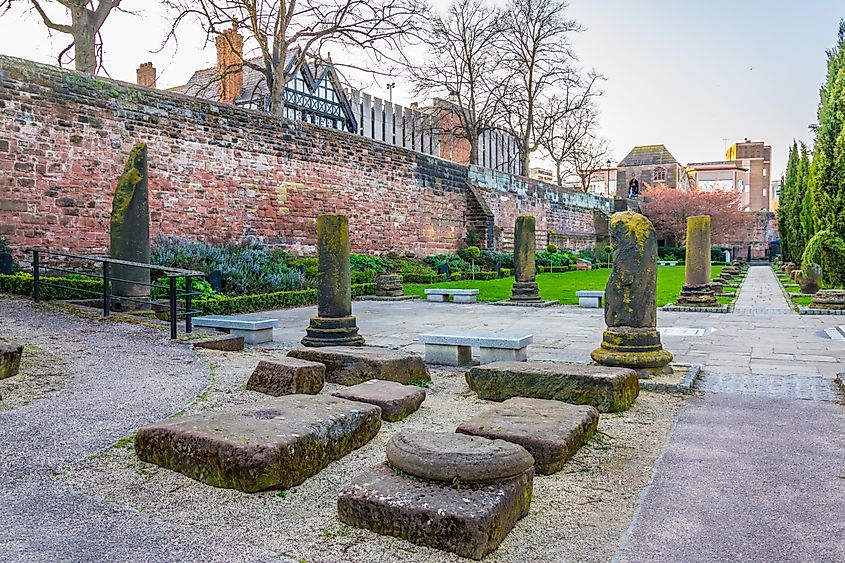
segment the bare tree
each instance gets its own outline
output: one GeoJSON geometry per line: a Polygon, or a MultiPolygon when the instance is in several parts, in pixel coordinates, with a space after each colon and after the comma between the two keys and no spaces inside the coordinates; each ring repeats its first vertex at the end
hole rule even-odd
{"type": "Polygon", "coordinates": [[[493,125],[499,92],[497,79],[502,20],[501,13],[482,0],[453,0],[445,17],[433,16],[421,37],[428,49],[427,57],[420,65],[413,61],[406,61],[406,69],[415,85],[416,94],[441,96],[449,101],[450,136],[467,139],[470,149],[469,164],[478,164],[479,137],[493,125]],[[456,119],[458,127],[453,127],[456,119]]]}
{"type": "MultiPolygon", "coordinates": [[[[70,24],[56,23],[47,13],[53,3],[51,0],[23,0],[37,12],[48,29],[73,36],[73,42],[59,54],[58,61],[61,66],[64,56],[72,47],[74,51],[73,61],[76,70],[95,74],[100,67],[102,60],[101,42],[99,40],[99,32],[105,21],[113,10],[118,9],[122,0],[88,0],[53,0],[64,7],[65,11],[70,17],[70,24]]],[[[4,8],[4,13],[10,9],[15,0],[0,0],[0,8],[4,8]]]]}
{"type": "Polygon", "coordinates": [[[592,73],[585,88],[574,93],[569,89],[565,89],[563,94],[553,95],[540,106],[542,129],[543,134],[539,139],[540,145],[549,158],[555,163],[557,185],[562,185],[566,166],[571,160],[572,155],[586,137],[593,136],[598,120],[597,113],[591,100],[602,93],[594,89],[599,76],[592,73]]]}
{"type": "Polygon", "coordinates": [[[503,51],[501,70],[504,74],[498,111],[500,121],[520,142],[521,174],[528,175],[531,154],[540,147],[540,140],[545,136],[550,125],[547,114],[538,110],[545,96],[549,97],[553,89],[577,88],[583,86],[573,63],[575,58],[568,41],[569,34],[582,30],[578,23],[565,17],[568,4],[565,0],[509,0],[504,18],[503,51]]]}
{"type": "MultiPolygon", "coordinates": [[[[423,0],[164,0],[173,11],[174,19],[167,40],[177,40],[177,29],[185,19],[198,18],[210,43],[233,24],[245,30],[257,44],[255,58],[241,53],[242,67],[251,68],[262,73],[270,94],[271,113],[283,116],[285,104],[284,87],[295,76],[308,57],[317,55],[328,47],[357,48],[377,58],[390,58],[389,52],[398,50],[408,36],[413,36],[420,26],[420,19],[427,9],[423,0]],[[287,64],[288,53],[295,47],[293,64],[287,64]]],[[[231,42],[229,35],[221,35],[231,42]]]]}
{"type": "Polygon", "coordinates": [[[606,140],[602,139],[591,134],[584,137],[575,147],[570,156],[570,162],[575,172],[579,176],[581,183],[581,190],[587,192],[590,184],[590,180],[595,173],[603,168],[609,158],[609,153],[606,140]]]}

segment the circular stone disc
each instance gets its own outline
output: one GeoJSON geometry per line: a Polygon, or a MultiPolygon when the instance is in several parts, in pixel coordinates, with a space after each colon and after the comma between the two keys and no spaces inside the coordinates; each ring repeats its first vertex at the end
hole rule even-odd
{"type": "Polygon", "coordinates": [[[519,476],[534,465],[534,459],[522,446],[502,440],[495,440],[455,433],[420,431],[408,431],[394,434],[388,442],[386,448],[387,459],[391,466],[410,475],[424,479],[451,483],[457,481],[465,483],[488,483],[508,480],[519,476]]]}

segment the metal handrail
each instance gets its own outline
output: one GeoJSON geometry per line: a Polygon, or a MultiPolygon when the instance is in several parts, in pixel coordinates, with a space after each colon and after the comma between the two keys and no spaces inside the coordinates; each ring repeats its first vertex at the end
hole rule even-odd
{"type": "MultiPolygon", "coordinates": [[[[191,298],[202,294],[192,290],[192,278],[205,278],[204,272],[174,268],[116,259],[107,256],[93,255],[83,255],[38,249],[27,249],[32,252],[33,280],[33,297],[35,302],[41,302],[41,286],[52,287],[101,296],[103,300],[103,317],[109,317],[112,297],[111,282],[120,282],[164,289],[168,292],[170,331],[171,339],[177,338],[178,317],[185,316],[185,332],[192,333],[192,317],[202,312],[191,308],[191,298]],[[91,278],[104,280],[102,293],[81,288],[42,281],[41,274],[45,271],[55,271],[83,275],[91,278]],[[167,279],[167,285],[118,278],[110,276],[112,264],[143,269],[162,273],[167,279]],[[57,256],[101,264],[102,275],[41,264],[41,256],[57,256]],[[185,277],[185,291],[177,291],[176,282],[178,277],[185,277]],[[179,307],[179,297],[184,299],[184,309],[179,307]]],[[[120,296],[119,299],[144,304],[150,304],[151,300],[120,296]]]]}

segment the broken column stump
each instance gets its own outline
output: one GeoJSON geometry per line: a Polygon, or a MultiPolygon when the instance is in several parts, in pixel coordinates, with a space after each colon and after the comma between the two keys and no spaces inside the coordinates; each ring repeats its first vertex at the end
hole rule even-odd
{"type": "MultiPolygon", "coordinates": [[[[115,190],[110,221],[110,258],[146,264],[150,263],[150,227],[147,158],[147,144],[138,142],[133,148],[115,190]]],[[[112,281],[112,292],[115,297],[149,298],[149,287],[141,284],[150,284],[150,277],[148,269],[112,263],[110,277],[128,281],[112,281]]]]}
{"type": "Polygon", "coordinates": [[[677,300],[677,304],[686,307],[718,307],[719,303],[715,296],[711,281],[711,217],[707,215],[687,217],[685,277],[685,282],[680,295],[677,300]]]}
{"type": "Polygon", "coordinates": [[[669,365],[673,358],[671,353],[663,349],[660,334],[656,329],[657,239],[653,225],[644,215],[631,212],[615,213],[611,220],[611,231],[614,244],[613,268],[605,290],[605,319],[607,327],[600,347],[591,353],[592,359],[601,365],[634,369],[642,377],[671,372],[669,365]]]}
{"type": "Polygon", "coordinates": [[[15,376],[19,373],[20,365],[24,346],[20,344],[6,344],[0,343],[0,380],[15,376]]]}
{"type": "Polygon", "coordinates": [[[515,280],[510,301],[517,302],[542,302],[536,282],[536,267],[535,263],[536,245],[535,220],[534,216],[519,216],[516,221],[514,236],[514,270],[515,280]]]}
{"type": "Polygon", "coordinates": [[[352,314],[350,252],[348,228],[348,217],[341,215],[324,215],[317,218],[318,282],[318,313],[316,317],[312,317],[306,335],[301,342],[304,346],[312,347],[335,346],[364,346],[364,339],[359,335],[355,317],[352,314]]]}

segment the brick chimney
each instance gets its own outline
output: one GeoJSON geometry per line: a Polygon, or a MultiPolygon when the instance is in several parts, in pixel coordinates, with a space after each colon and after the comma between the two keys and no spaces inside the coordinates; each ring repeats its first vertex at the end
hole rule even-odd
{"type": "Polygon", "coordinates": [[[151,61],[146,63],[142,63],[137,70],[137,83],[139,86],[151,88],[156,88],[157,72],[151,61]]]}
{"type": "Polygon", "coordinates": [[[232,103],[240,96],[243,87],[243,64],[242,60],[243,48],[243,36],[237,32],[237,24],[233,23],[232,28],[225,31],[216,37],[217,59],[217,68],[219,80],[217,84],[217,94],[219,102],[232,103]]]}

